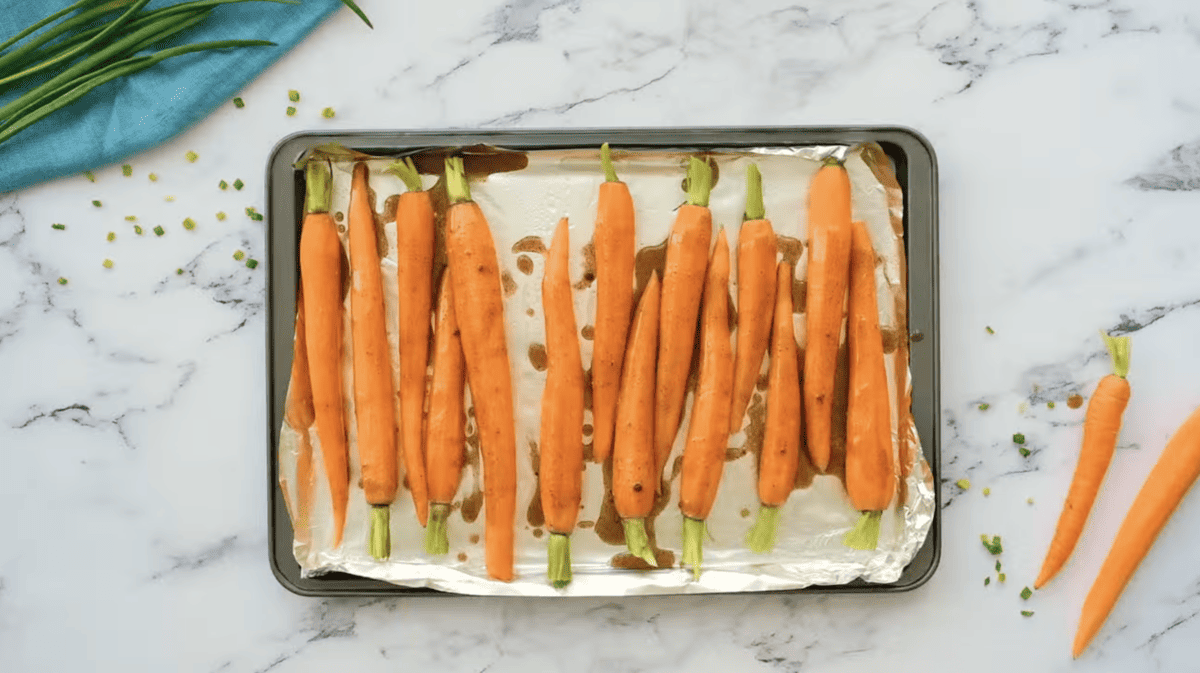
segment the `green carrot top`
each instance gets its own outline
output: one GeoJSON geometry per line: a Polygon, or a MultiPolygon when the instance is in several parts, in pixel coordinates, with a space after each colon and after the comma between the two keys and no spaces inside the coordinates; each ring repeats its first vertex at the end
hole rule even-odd
{"type": "Polygon", "coordinates": [[[619,178],[612,163],[611,151],[608,142],[601,145],[601,158],[603,170],[605,174],[605,178],[607,182],[620,182],[619,178]]]}
{"type": "Polygon", "coordinates": [[[744,221],[761,220],[765,218],[765,208],[763,199],[762,176],[756,164],[752,163],[747,167],[746,178],[746,195],[744,221]]]}
{"type": "Polygon", "coordinates": [[[705,207],[709,205],[709,198],[712,187],[712,173],[711,168],[707,160],[694,157],[690,157],[687,179],[688,204],[705,207]]]}
{"type": "Polygon", "coordinates": [[[413,192],[418,192],[423,190],[423,186],[419,171],[417,169],[411,157],[407,157],[398,160],[387,167],[385,171],[393,174],[400,178],[405,184],[408,191],[413,192]]]}
{"type": "Polygon", "coordinates": [[[448,199],[451,205],[471,201],[470,190],[462,157],[448,157],[445,161],[448,199]]]}
{"type": "Polygon", "coordinates": [[[324,161],[308,161],[305,166],[306,178],[306,202],[305,209],[307,213],[325,213],[330,211],[332,178],[330,165],[324,161]]]}
{"type": "Polygon", "coordinates": [[[1105,333],[1101,332],[1102,337],[1110,354],[1112,362],[1113,374],[1121,378],[1126,378],[1128,374],[1131,352],[1131,342],[1130,337],[1126,336],[1118,337],[1112,337],[1105,333]]]}

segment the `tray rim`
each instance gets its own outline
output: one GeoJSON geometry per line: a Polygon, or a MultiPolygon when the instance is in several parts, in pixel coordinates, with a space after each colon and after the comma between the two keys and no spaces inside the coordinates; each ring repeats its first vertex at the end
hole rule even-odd
{"type": "MultiPolygon", "coordinates": [[[[282,587],[295,594],[310,597],[363,596],[429,596],[475,598],[475,594],[459,594],[427,588],[399,586],[366,577],[302,578],[291,551],[292,528],[278,485],[277,450],[286,380],[279,386],[278,373],[290,371],[291,336],[294,326],[294,292],[275,302],[275,287],[294,284],[297,260],[285,265],[276,264],[283,234],[296,235],[295,191],[296,175],[292,165],[305,149],[332,142],[371,153],[402,152],[439,146],[493,145],[531,149],[594,147],[607,140],[617,147],[648,147],[705,150],[873,142],[900,148],[906,159],[904,202],[909,298],[910,366],[913,382],[913,414],[934,482],[935,511],[928,537],[896,583],[878,584],[859,581],[841,585],[815,585],[797,589],[751,592],[757,595],[783,594],[890,593],[911,591],[927,584],[941,563],[941,528],[940,459],[941,454],[938,205],[938,170],[936,154],[929,140],[917,130],[903,125],[825,125],[821,126],[615,127],[501,129],[449,129],[301,131],[282,137],[271,150],[265,170],[266,238],[266,372],[268,492],[267,509],[268,560],[273,574],[282,587]],[[925,565],[912,578],[903,577],[920,558],[925,565]],[[923,234],[920,247],[914,246],[913,225],[923,234]],[[914,286],[928,294],[920,303],[914,301],[914,286]],[[918,406],[918,377],[933,385],[923,386],[918,406]],[[929,262],[919,266],[912,262],[915,255],[929,262]]],[[[729,592],[671,593],[654,596],[711,596],[729,592]]]]}

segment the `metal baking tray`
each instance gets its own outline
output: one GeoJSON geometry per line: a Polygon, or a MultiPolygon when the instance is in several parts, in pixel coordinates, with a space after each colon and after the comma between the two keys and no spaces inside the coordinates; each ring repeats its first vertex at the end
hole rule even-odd
{"type": "Polygon", "coordinates": [[[622,149],[727,150],[756,147],[878,143],[892,161],[904,198],[903,220],[907,267],[912,412],[925,457],[932,471],[936,509],[932,525],[923,545],[896,582],[884,585],[858,580],[839,586],[813,586],[784,593],[867,593],[909,591],[925,584],[937,568],[941,552],[940,477],[940,363],[938,287],[938,182],[936,156],[930,143],[915,130],[892,126],[835,127],[647,128],[516,130],[356,131],[293,134],[284,138],[273,148],[266,167],[267,260],[266,332],[268,540],[269,563],[276,578],[288,590],[304,596],[457,596],[426,588],[409,588],[337,572],[305,579],[292,553],[293,530],[278,483],[277,449],[291,365],[298,269],[299,224],[303,215],[304,175],[293,165],[308,149],[331,142],[378,157],[430,148],[487,145],[520,150],[594,148],[605,142],[622,149]]]}

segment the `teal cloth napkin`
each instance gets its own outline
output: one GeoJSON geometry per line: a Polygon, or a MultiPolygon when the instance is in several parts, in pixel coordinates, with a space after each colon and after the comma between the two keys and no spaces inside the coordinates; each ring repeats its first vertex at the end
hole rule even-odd
{"type": "MultiPolygon", "coordinates": [[[[228,103],[247,84],[299,42],[332,13],[343,6],[339,0],[303,0],[299,5],[253,2],[218,6],[205,22],[171,39],[168,46],[229,39],[266,39],[278,45],[192,53],[168,59],[134,75],[99,86],[76,103],[53,114],[0,145],[0,195],[33,184],[109,164],[162,143],[207,116],[217,106],[228,103]]],[[[0,43],[51,14],[73,4],[73,0],[0,0],[0,43]]],[[[143,11],[178,4],[174,1],[150,2],[143,11]]],[[[5,103],[24,91],[23,87],[0,98],[5,103]]]]}

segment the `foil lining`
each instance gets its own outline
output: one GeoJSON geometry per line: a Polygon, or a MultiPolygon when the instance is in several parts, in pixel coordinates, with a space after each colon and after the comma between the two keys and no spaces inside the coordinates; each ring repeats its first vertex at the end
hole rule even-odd
{"type": "MultiPolygon", "coordinates": [[[[518,460],[515,580],[507,584],[486,577],[482,478],[477,449],[471,448],[449,522],[450,554],[427,557],[409,492],[402,485],[391,508],[392,556],[381,563],[368,554],[369,509],[361,491],[351,390],[346,390],[351,476],[349,507],[342,546],[333,549],[332,512],[315,427],[300,431],[283,423],[279,451],[281,483],[294,522],[298,519],[296,465],[303,431],[313,450],[312,501],[299,524],[293,551],[305,577],[338,571],[404,585],[472,595],[607,596],[679,593],[748,592],[843,584],[859,578],[874,583],[895,582],[925,540],[935,514],[932,473],[922,453],[907,400],[910,394],[906,343],[902,197],[886,158],[877,145],[765,148],[714,153],[719,173],[710,201],[715,226],[725,227],[734,253],[732,281],[736,283],[736,233],[743,214],[746,164],[756,162],[763,176],[766,211],[778,236],[804,241],[808,183],[826,157],[842,158],[851,177],[854,218],[867,223],[880,263],[876,269],[881,327],[896,339],[886,357],[892,400],[894,449],[902,467],[898,498],[883,516],[878,549],[866,552],[845,547],[841,540],[858,518],[837,475],[816,475],[794,490],[781,512],[777,545],[771,553],[755,554],[743,542],[757,512],[755,443],[761,440],[763,390],[757,390],[741,431],[731,436],[721,486],[709,520],[701,578],[680,566],[682,518],[677,506],[678,464],[690,415],[692,392],[668,465],[672,492],[662,500],[651,531],[661,560],[671,565],[654,571],[617,568],[626,552],[617,518],[603,507],[605,491],[602,466],[589,462],[585,468],[582,506],[572,540],[574,582],[560,590],[549,585],[545,575],[548,532],[541,526],[535,471],[541,397],[545,376],[534,357],[545,336],[539,290],[544,259],[536,238],[547,244],[559,217],[570,217],[571,259],[577,324],[586,331],[595,312],[595,286],[585,281],[598,188],[603,179],[596,150],[537,151],[529,154],[527,167],[472,180],[471,193],[489,219],[505,279],[508,350],[514,383],[518,460]]],[[[682,185],[688,155],[674,151],[613,152],[618,174],[629,186],[635,202],[638,250],[662,245],[685,194],[682,185]]],[[[393,196],[405,190],[401,180],[383,171],[391,160],[368,160],[370,185],[387,255],[381,258],[391,346],[397,348],[396,238],[393,196]]],[[[333,211],[340,225],[348,203],[351,162],[334,161],[333,211]]],[[[805,278],[807,246],[795,243],[796,279],[805,278]]],[[[344,368],[350,373],[349,314],[346,310],[344,368]]],[[[591,340],[580,337],[584,367],[591,366],[591,340]]],[[[797,339],[804,346],[804,313],[794,314],[797,339]]],[[[437,175],[423,175],[425,188],[435,187],[437,175]]],[[[398,386],[400,364],[393,358],[393,381],[398,386]]]]}

